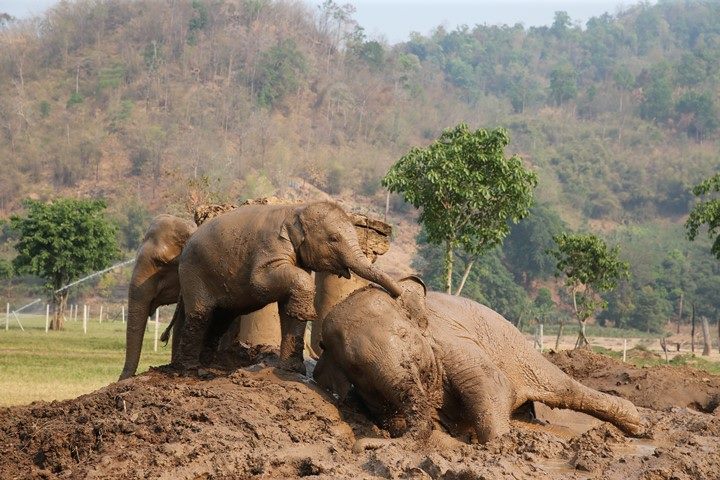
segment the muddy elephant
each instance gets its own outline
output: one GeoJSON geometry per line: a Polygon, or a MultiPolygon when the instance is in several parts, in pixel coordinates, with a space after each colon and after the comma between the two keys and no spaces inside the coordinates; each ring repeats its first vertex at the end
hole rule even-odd
{"type": "Polygon", "coordinates": [[[173,362],[179,369],[190,370],[198,367],[203,350],[211,351],[234,318],[257,310],[273,302],[278,302],[281,328],[280,356],[283,367],[304,373],[305,368],[302,357],[305,322],[316,319],[313,303],[315,290],[310,271],[327,272],[348,278],[352,272],[365,279],[380,284],[393,298],[403,293],[399,285],[384,272],[375,268],[362,252],[353,223],[347,213],[335,203],[326,201],[303,204],[279,205],[245,205],[204,223],[188,241],[181,256],[179,266],[183,315],[175,315],[178,320],[184,320],[173,362]]]}
{"type": "MultiPolygon", "coordinates": [[[[135,374],[139,362],[144,335],[149,315],[160,306],[174,304],[178,301],[180,286],[178,275],[178,261],[181,252],[190,237],[204,221],[238,207],[231,204],[198,205],[194,213],[195,223],[170,215],[162,214],[154,218],[149,227],[138,250],[128,290],[128,320],[126,330],[126,360],[119,380],[127,378],[135,374]]],[[[173,337],[173,350],[176,346],[178,340],[173,337]]]]}
{"type": "Polygon", "coordinates": [[[126,331],[126,355],[124,367],[120,377],[121,380],[134,375],[138,365],[144,335],[149,315],[160,306],[176,303],[180,292],[178,277],[178,260],[184,246],[197,227],[191,222],[171,215],[163,214],[153,219],[138,250],[128,290],[128,319],[126,331]]]}
{"type": "Polygon", "coordinates": [[[416,301],[414,310],[391,298],[383,291],[371,286],[358,291],[339,304],[326,316],[323,327],[323,352],[314,371],[314,379],[322,386],[342,396],[346,395],[351,386],[371,411],[384,421],[393,434],[429,432],[435,420],[453,433],[473,432],[479,441],[485,442],[510,430],[510,414],[528,401],[537,401],[552,407],[565,408],[583,412],[614,424],[627,433],[636,434],[641,431],[641,421],[635,406],[626,400],[592,390],[569,377],[532,348],[520,332],[500,315],[487,307],[467,299],[436,292],[427,293],[419,279],[409,278],[399,282],[416,301]]]}

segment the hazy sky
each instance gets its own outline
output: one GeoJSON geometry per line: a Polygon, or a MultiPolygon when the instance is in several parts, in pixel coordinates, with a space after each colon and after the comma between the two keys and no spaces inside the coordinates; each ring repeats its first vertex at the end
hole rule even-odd
{"type": "MultiPolygon", "coordinates": [[[[511,25],[519,22],[527,26],[548,25],[552,22],[554,11],[566,10],[572,19],[584,23],[588,18],[607,12],[614,14],[619,8],[637,3],[633,1],[603,0],[445,0],[349,0],[335,0],[339,3],[353,3],[357,10],[355,17],[366,30],[369,36],[373,38],[383,36],[392,43],[407,39],[409,32],[416,31],[425,34],[441,24],[451,29],[461,24],[472,26],[476,24],[494,24],[505,23],[511,25]]],[[[0,0],[0,10],[20,18],[40,13],[57,0],[0,0]]],[[[312,3],[319,4],[322,0],[313,0],[312,3]]]]}

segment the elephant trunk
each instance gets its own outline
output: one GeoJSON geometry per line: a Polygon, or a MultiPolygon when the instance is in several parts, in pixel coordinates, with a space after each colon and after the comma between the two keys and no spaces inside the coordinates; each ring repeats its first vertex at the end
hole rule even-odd
{"type": "Polygon", "coordinates": [[[128,378],[134,375],[138,367],[144,335],[150,311],[144,303],[131,298],[128,307],[128,315],[126,333],[126,352],[124,368],[119,378],[121,380],[128,378]]]}
{"type": "Polygon", "coordinates": [[[362,251],[358,244],[353,250],[351,254],[344,259],[347,266],[350,270],[360,277],[380,285],[389,292],[392,297],[396,298],[402,294],[403,290],[399,284],[383,271],[373,266],[369,259],[362,251]]]}

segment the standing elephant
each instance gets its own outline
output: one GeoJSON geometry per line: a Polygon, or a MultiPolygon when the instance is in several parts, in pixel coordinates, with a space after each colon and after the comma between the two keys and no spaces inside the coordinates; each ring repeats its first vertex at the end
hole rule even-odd
{"type": "Polygon", "coordinates": [[[163,214],[154,218],[138,250],[128,292],[128,319],[126,333],[126,354],[124,367],[119,380],[133,376],[137,369],[144,335],[149,315],[160,306],[176,303],[180,292],[180,286],[178,278],[178,261],[184,245],[197,228],[192,222],[171,215],[163,214]]]}
{"type": "Polygon", "coordinates": [[[314,320],[316,315],[313,303],[315,290],[310,271],[329,272],[348,278],[352,272],[369,281],[378,283],[395,298],[402,293],[400,286],[386,274],[373,266],[360,247],[353,223],[345,211],[333,202],[315,202],[306,204],[282,205],[245,205],[203,224],[187,243],[180,260],[179,269],[184,315],[175,317],[186,324],[181,328],[177,355],[173,354],[173,362],[180,368],[193,369],[198,366],[204,346],[210,350],[235,316],[249,313],[277,301],[281,326],[281,341],[280,356],[284,367],[305,373],[302,357],[304,322],[314,320]]]}
{"type": "Polygon", "coordinates": [[[314,372],[315,379],[322,386],[344,396],[352,386],[372,412],[386,420],[392,433],[427,433],[436,418],[452,432],[473,431],[482,443],[509,431],[512,412],[528,401],[538,401],[552,407],[577,410],[610,422],[632,435],[641,432],[641,421],[635,406],[629,401],[593,390],[572,379],[534,350],[514,326],[489,308],[467,299],[436,292],[426,293],[421,281],[412,277],[399,282],[409,292],[395,302],[382,290],[370,286],[355,292],[326,316],[323,327],[323,352],[314,372]]]}
{"type": "MultiPolygon", "coordinates": [[[[198,205],[194,213],[195,223],[170,215],[162,214],[153,219],[138,250],[128,292],[128,320],[126,332],[126,354],[124,367],[119,380],[127,378],[135,374],[139,361],[148,316],[159,306],[174,304],[179,301],[180,283],[178,277],[178,263],[181,252],[190,237],[203,222],[207,220],[237,207],[231,204],[198,205]]],[[[176,349],[178,339],[173,337],[173,350],[176,349]]],[[[166,342],[169,334],[168,330],[163,336],[166,342]]]]}

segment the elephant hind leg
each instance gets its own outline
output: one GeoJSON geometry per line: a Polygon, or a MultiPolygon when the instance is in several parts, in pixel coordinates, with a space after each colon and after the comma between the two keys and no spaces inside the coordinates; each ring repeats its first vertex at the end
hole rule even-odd
{"type": "Polygon", "coordinates": [[[200,356],[203,348],[211,318],[212,308],[205,305],[194,302],[190,305],[186,298],[184,307],[185,309],[185,320],[180,333],[177,343],[177,353],[173,352],[173,363],[182,369],[188,370],[197,368],[200,363],[200,356]]]}
{"type": "Polygon", "coordinates": [[[630,435],[638,435],[644,430],[643,423],[635,405],[625,399],[600,392],[585,386],[564,374],[563,378],[551,387],[553,391],[545,391],[542,395],[530,399],[540,401],[551,407],[558,408],[564,408],[582,412],[611,423],[630,435]]]}

